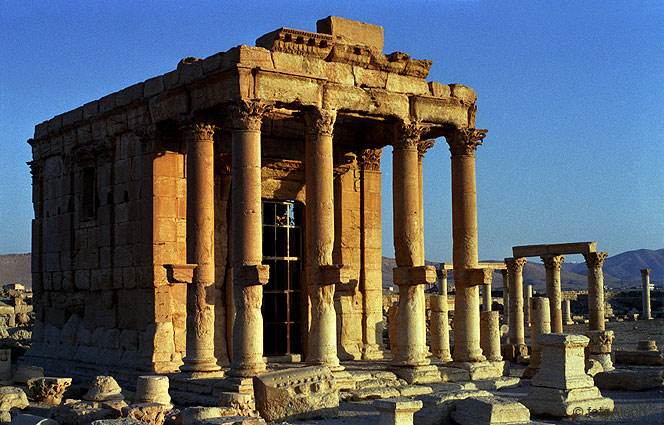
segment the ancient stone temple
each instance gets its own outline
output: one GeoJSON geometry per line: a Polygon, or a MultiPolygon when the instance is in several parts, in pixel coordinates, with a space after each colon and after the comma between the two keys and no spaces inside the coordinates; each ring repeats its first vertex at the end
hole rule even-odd
{"type": "Polygon", "coordinates": [[[184,58],[173,71],[123,89],[37,125],[31,144],[33,151],[33,282],[36,316],[32,347],[24,358],[54,371],[144,370],[156,372],[212,372],[228,367],[230,376],[245,377],[261,373],[272,356],[301,355],[304,362],[340,370],[339,360],[382,358],[381,249],[381,148],[393,147],[394,234],[396,257],[395,281],[400,287],[399,329],[393,364],[397,367],[426,367],[424,329],[424,285],[435,281],[435,270],[424,265],[422,215],[422,160],[433,139],[444,136],[452,152],[455,250],[454,265],[457,284],[458,325],[455,361],[480,361],[478,287],[485,275],[477,266],[474,153],[487,131],[475,129],[476,93],[466,86],[425,81],[432,63],[398,52],[383,54],[383,28],[331,16],[317,22],[317,33],[283,28],[259,37],[255,47],[242,45],[204,59],[184,58]]]}

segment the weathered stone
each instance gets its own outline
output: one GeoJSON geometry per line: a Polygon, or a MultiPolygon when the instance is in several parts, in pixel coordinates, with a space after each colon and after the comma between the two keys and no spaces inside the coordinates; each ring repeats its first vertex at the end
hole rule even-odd
{"type": "Polygon", "coordinates": [[[64,424],[81,425],[87,425],[94,421],[106,419],[114,419],[119,418],[122,414],[122,408],[128,405],[125,401],[119,400],[104,403],[73,400],[66,400],[65,402],[56,407],[51,409],[51,416],[59,422],[64,424]]]}
{"type": "Polygon", "coordinates": [[[144,425],[146,422],[130,417],[125,418],[107,419],[101,419],[91,422],[91,425],[144,425]]]}
{"type": "Polygon", "coordinates": [[[167,376],[139,376],[137,381],[136,392],[136,399],[142,403],[151,403],[170,404],[171,399],[169,393],[169,380],[167,376]]]}
{"type": "Polygon", "coordinates": [[[10,423],[12,425],[59,425],[59,423],[52,419],[47,418],[39,416],[28,414],[20,414],[13,417],[10,423]]]}
{"type": "Polygon", "coordinates": [[[181,411],[181,417],[182,425],[189,425],[200,424],[201,421],[206,419],[227,416],[235,416],[235,410],[227,407],[188,407],[181,411]]]}
{"type": "Polygon", "coordinates": [[[360,44],[365,45],[376,51],[381,52],[383,47],[383,28],[379,26],[369,24],[334,16],[328,16],[327,18],[317,21],[317,32],[331,35],[341,42],[352,44],[360,44]]]}
{"type": "Polygon", "coordinates": [[[71,384],[73,378],[38,377],[40,378],[31,378],[27,383],[28,388],[35,400],[43,403],[56,406],[60,404],[65,391],[71,384]]]}
{"type": "Polygon", "coordinates": [[[29,403],[27,397],[25,393],[21,388],[8,386],[3,386],[5,387],[0,387],[0,411],[8,411],[13,408],[23,409],[28,407],[29,403]]]}
{"type": "Polygon", "coordinates": [[[137,403],[123,408],[122,411],[123,416],[136,419],[151,425],[163,425],[165,420],[165,413],[173,408],[173,406],[169,404],[151,403],[137,403]]]}
{"type": "Polygon", "coordinates": [[[422,401],[402,398],[395,399],[376,400],[372,405],[380,412],[379,425],[413,425],[413,417],[414,413],[421,409],[423,404],[422,401]]]}
{"type": "Polygon", "coordinates": [[[11,385],[13,381],[12,382],[11,363],[11,349],[0,349],[0,385],[11,385]]]}
{"type": "Polygon", "coordinates": [[[457,401],[455,409],[451,415],[455,422],[461,425],[487,425],[510,424],[526,424],[530,423],[530,411],[523,405],[515,401],[498,397],[488,397],[470,397],[457,401]]]}
{"type": "Polygon", "coordinates": [[[607,372],[600,372],[594,375],[594,382],[597,387],[602,390],[640,391],[664,387],[664,372],[660,370],[614,370],[607,372]]]}
{"type": "Polygon", "coordinates": [[[266,421],[290,418],[304,419],[318,417],[331,417],[337,414],[339,403],[339,395],[334,378],[327,367],[315,366],[296,369],[289,369],[282,371],[265,374],[254,378],[254,390],[257,410],[266,421]]]}
{"type": "Polygon", "coordinates": [[[83,397],[83,399],[90,401],[120,400],[124,398],[121,387],[120,387],[112,376],[97,376],[93,381],[87,393],[83,397]]]}

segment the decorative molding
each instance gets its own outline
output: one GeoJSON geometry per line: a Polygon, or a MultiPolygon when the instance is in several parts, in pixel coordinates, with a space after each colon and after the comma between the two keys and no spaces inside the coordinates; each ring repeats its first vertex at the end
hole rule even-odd
{"type": "Polygon", "coordinates": [[[426,141],[422,141],[417,144],[418,155],[418,159],[421,161],[423,159],[424,155],[428,150],[429,149],[434,146],[435,140],[424,140],[426,141]]]}
{"type": "Polygon", "coordinates": [[[417,149],[421,139],[421,137],[425,132],[429,130],[430,126],[417,121],[413,122],[401,121],[397,126],[396,132],[397,136],[394,145],[394,149],[417,149]]]}
{"type": "Polygon", "coordinates": [[[382,149],[364,149],[359,152],[358,157],[358,162],[361,168],[361,169],[371,171],[380,171],[380,162],[382,154],[382,149]]]}
{"type": "Polygon", "coordinates": [[[249,99],[243,98],[238,100],[235,104],[230,107],[234,130],[256,131],[260,131],[262,120],[273,108],[272,104],[263,101],[259,99],[249,99]]]}
{"type": "Polygon", "coordinates": [[[478,146],[482,144],[488,130],[469,128],[460,128],[462,129],[457,129],[450,134],[446,136],[446,140],[449,145],[449,149],[452,155],[452,156],[463,155],[473,155],[478,146]]]}
{"type": "Polygon", "coordinates": [[[333,109],[326,109],[315,108],[305,111],[304,115],[307,134],[314,134],[333,135],[334,126],[337,115],[337,111],[333,109]]]}

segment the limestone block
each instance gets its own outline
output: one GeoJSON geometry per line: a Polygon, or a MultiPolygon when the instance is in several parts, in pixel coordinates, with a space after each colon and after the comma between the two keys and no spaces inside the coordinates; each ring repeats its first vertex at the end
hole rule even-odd
{"type": "Polygon", "coordinates": [[[12,383],[11,362],[11,349],[0,349],[0,385],[9,385],[12,383]]]}
{"type": "Polygon", "coordinates": [[[488,397],[470,397],[457,401],[455,410],[451,415],[455,422],[461,425],[487,425],[510,424],[530,424],[530,412],[524,405],[515,401],[498,397],[488,397]]]}
{"type": "Polygon", "coordinates": [[[165,413],[173,408],[173,406],[169,404],[153,403],[137,403],[123,408],[122,411],[123,416],[136,419],[151,425],[163,425],[165,420],[165,413]]]}
{"type": "Polygon", "coordinates": [[[450,416],[455,407],[457,402],[468,397],[489,397],[493,395],[490,392],[481,390],[453,390],[428,395],[418,396],[416,399],[423,402],[423,407],[420,411],[415,413],[414,420],[418,425],[434,425],[450,423],[450,416]]]}
{"type": "Polygon", "coordinates": [[[235,416],[234,410],[224,407],[205,407],[200,406],[196,407],[188,407],[181,411],[181,419],[182,425],[197,425],[206,419],[228,416],[235,416]]]}
{"type": "Polygon", "coordinates": [[[293,77],[292,75],[284,75],[271,72],[260,71],[255,75],[256,87],[256,96],[267,101],[279,101],[287,103],[297,103],[305,105],[315,105],[320,104],[322,91],[318,81],[310,79],[293,77]]]}
{"type": "MultiPolygon", "coordinates": [[[[469,87],[459,84],[451,84],[449,85],[451,92],[452,96],[462,100],[467,104],[471,105],[475,103],[477,99],[477,95],[473,89],[469,87]]],[[[514,255],[516,256],[516,252],[514,255]]]]}
{"type": "Polygon", "coordinates": [[[380,412],[379,425],[413,425],[413,417],[414,413],[421,409],[423,405],[422,401],[403,398],[397,398],[393,399],[376,400],[372,405],[380,412]]]}
{"type": "Polygon", "coordinates": [[[336,416],[339,404],[339,394],[335,380],[329,369],[323,366],[314,366],[295,369],[290,369],[266,374],[253,378],[256,407],[266,421],[289,418],[296,418],[305,419],[315,417],[327,417],[336,416]]]}
{"type": "Polygon", "coordinates": [[[113,419],[119,418],[122,414],[121,409],[128,404],[123,401],[101,402],[103,403],[75,400],[66,400],[65,402],[51,410],[51,417],[63,424],[80,425],[87,425],[94,421],[113,419]]]}
{"type": "Polygon", "coordinates": [[[124,399],[121,388],[112,376],[97,376],[93,381],[87,393],[82,398],[89,401],[96,401],[119,400],[124,399]]]}
{"type": "Polygon", "coordinates": [[[561,334],[540,334],[536,338],[542,349],[541,369],[532,379],[531,384],[535,386],[563,389],[583,388],[593,386],[593,379],[585,373],[585,362],[584,349],[590,340],[586,337],[581,335],[561,334]]]}
{"type": "Polygon", "coordinates": [[[339,41],[348,43],[365,45],[375,51],[381,52],[383,47],[383,28],[379,26],[334,16],[331,16],[317,21],[317,32],[320,33],[333,35],[339,41]]]}
{"type": "Polygon", "coordinates": [[[73,378],[38,377],[40,378],[33,378],[27,381],[28,388],[35,400],[43,403],[56,406],[60,404],[65,391],[71,384],[73,378]]]}
{"type": "Polygon", "coordinates": [[[387,78],[386,85],[386,89],[392,92],[398,93],[417,94],[428,94],[429,90],[428,83],[424,80],[419,78],[394,74],[390,73],[387,78]]]}
{"type": "Polygon", "coordinates": [[[645,369],[643,370],[616,370],[608,372],[600,372],[594,375],[594,382],[597,387],[602,390],[640,391],[649,389],[662,388],[664,385],[664,372],[661,370],[651,370],[645,369]]]}
{"type": "Polygon", "coordinates": [[[462,127],[466,127],[470,125],[468,118],[468,108],[457,99],[450,97],[439,98],[427,96],[413,96],[411,105],[415,119],[423,121],[438,123],[447,123],[462,127]]]}
{"type": "Polygon", "coordinates": [[[21,388],[9,386],[0,387],[0,411],[8,411],[13,408],[23,409],[28,407],[29,403],[27,397],[25,393],[21,388]]]}
{"type": "Polygon", "coordinates": [[[21,414],[12,418],[10,424],[13,425],[59,425],[59,423],[55,420],[39,416],[27,414],[21,414]]]}
{"type": "Polygon", "coordinates": [[[120,347],[127,350],[134,350],[134,351],[138,349],[138,335],[137,331],[129,329],[123,329],[120,333],[119,339],[120,341],[120,347]]]}
{"type": "Polygon", "coordinates": [[[63,344],[67,344],[71,346],[75,346],[76,342],[78,330],[81,324],[81,319],[77,314],[73,314],[69,319],[63,328],[60,336],[60,340],[63,344]]]}
{"type": "Polygon", "coordinates": [[[582,388],[576,388],[568,390],[540,387],[532,387],[527,397],[523,398],[521,402],[526,405],[532,414],[539,415],[547,415],[559,417],[574,416],[581,416],[593,413],[608,413],[612,412],[614,408],[614,404],[613,400],[602,396],[598,388],[594,386],[582,388]]]}
{"type": "Polygon", "coordinates": [[[259,415],[255,408],[255,404],[253,398],[250,394],[231,392],[222,392],[220,398],[220,406],[233,409],[239,414],[245,416],[254,416],[258,417],[259,415]]]}
{"type": "Polygon", "coordinates": [[[55,326],[51,324],[47,324],[44,329],[44,342],[49,343],[59,343],[61,336],[61,330],[55,326]]]}
{"type": "Polygon", "coordinates": [[[171,398],[169,394],[169,380],[167,376],[157,376],[139,376],[137,381],[136,392],[136,399],[143,403],[153,403],[170,404],[171,398]]]}
{"type": "Polygon", "coordinates": [[[189,100],[187,93],[183,88],[162,93],[151,98],[149,104],[149,109],[154,121],[157,122],[178,116],[180,114],[187,114],[189,106],[188,102],[189,100]]]}
{"type": "Polygon", "coordinates": [[[32,366],[23,364],[19,364],[13,378],[15,383],[25,385],[30,379],[44,376],[44,368],[37,366],[32,366]]]}
{"type": "Polygon", "coordinates": [[[432,81],[428,83],[429,87],[429,91],[432,96],[439,97],[451,97],[451,90],[449,86],[436,82],[432,81]]]}

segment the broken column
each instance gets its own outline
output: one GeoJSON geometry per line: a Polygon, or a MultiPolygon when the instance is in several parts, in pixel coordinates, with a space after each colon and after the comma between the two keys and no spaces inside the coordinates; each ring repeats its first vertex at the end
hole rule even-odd
{"type": "Polygon", "coordinates": [[[185,127],[185,134],[187,154],[187,263],[196,265],[193,271],[192,281],[187,287],[187,305],[186,354],[180,369],[184,372],[212,372],[221,370],[214,355],[214,295],[215,271],[214,248],[214,155],[213,142],[214,128],[210,123],[196,121],[185,127]]]}
{"type": "Polygon", "coordinates": [[[509,280],[507,268],[500,271],[502,275],[503,295],[503,318],[504,324],[509,324],[509,280]]]}
{"type": "Polygon", "coordinates": [[[575,323],[572,319],[571,314],[571,309],[570,300],[568,299],[564,299],[562,305],[562,314],[563,324],[566,325],[570,325],[575,323]]]}
{"type": "Polygon", "coordinates": [[[532,289],[532,285],[526,285],[524,289],[525,289],[524,298],[524,326],[530,326],[531,322],[531,308],[533,291],[532,289]]]}
{"type": "Polygon", "coordinates": [[[603,273],[602,270],[603,261],[607,258],[608,254],[605,252],[592,252],[587,254],[583,254],[585,259],[588,270],[587,278],[588,282],[589,325],[590,330],[605,330],[603,273]]]}
{"type": "Polygon", "coordinates": [[[263,319],[261,311],[263,285],[267,284],[269,277],[269,266],[262,264],[262,229],[261,170],[261,125],[263,116],[270,111],[271,106],[259,100],[242,99],[232,110],[234,129],[232,133],[232,208],[231,212],[232,236],[233,291],[236,313],[233,329],[232,360],[229,376],[248,378],[265,370],[265,362],[263,358],[263,319]]]}
{"type": "MultiPolygon", "coordinates": [[[[393,153],[393,193],[394,235],[395,253],[397,266],[394,270],[394,281],[399,287],[399,304],[397,312],[397,328],[394,355],[391,364],[400,368],[417,369],[428,365],[429,361],[425,356],[426,349],[424,305],[424,285],[434,283],[436,278],[435,269],[424,265],[419,221],[419,178],[417,145],[426,128],[417,123],[404,122],[398,127],[393,153]]],[[[410,380],[413,376],[407,375],[403,379],[410,380]]]]}
{"type": "Polygon", "coordinates": [[[488,283],[482,287],[482,307],[483,311],[487,312],[492,310],[492,297],[491,293],[492,289],[492,283],[488,283]]]}
{"type": "Polygon", "coordinates": [[[542,256],[541,258],[544,264],[546,273],[546,293],[549,300],[550,306],[549,306],[551,318],[551,332],[556,333],[563,333],[563,323],[561,305],[562,294],[561,291],[561,279],[560,274],[562,262],[564,262],[565,257],[561,254],[556,256],[542,256]]]}
{"type": "Polygon", "coordinates": [[[479,282],[472,282],[471,272],[478,269],[477,199],[476,194],[475,159],[474,153],[486,135],[487,131],[471,128],[455,129],[445,137],[450,149],[451,157],[452,192],[453,262],[456,293],[455,297],[454,328],[454,347],[453,358],[455,362],[480,362],[485,360],[480,346],[479,299],[479,282]]]}
{"type": "Polygon", "coordinates": [[[444,362],[448,362],[452,360],[450,351],[449,342],[448,302],[446,277],[448,271],[443,269],[438,269],[437,272],[440,282],[439,295],[432,295],[430,298],[430,305],[431,315],[430,320],[431,350],[432,354],[444,362]]]}
{"type": "Polygon", "coordinates": [[[480,313],[480,323],[481,321],[480,332],[481,348],[485,357],[489,361],[502,361],[500,341],[500,335],[499,312],[495,311],[485,311],[480,313]]]}
{"type": "Polygon", "coordinates": [[[551,333],[550,314],[549,310],[550,304],[548,298],[542,297],[536,297],[532,299],[531,311],[532,309],[531,342],[532,350],[529,364],[527,368],[523,373],[522,378],[528,379],[533,377],[539,370],[541,365],[541,348],[537,342],[537,335],[551,333]]]}
{"type": "Polygon", "coordinates": [[[579,416],[595,413],[609,412],[613,411],[614,405],[613,400],[602,396],[598,388],[594,385],[593,378],[585,373],[584,349],[590,340],[586,336],[556,333],[537,335],[536,340],[542,351],[542,357],[540,370],[531,380],[531,388],[527,396],[519,400],[535,415],[548,415],[560,417],[571,416],[579,416]]]}
{"type": "Polygon", "coordinates": [[[523,268],[527,261],[524,257],[517,258],[505,258],[505,261],[509,275],[509,280],[510,286],[509,290],[510,294],[509,304],[509,338],[510,346],[507,360],[514,361],[521,355],[526,354],[527,350],[525,345],[524,322],[523,299],[523,278],[522,274],[523,268]]]}
{"type": "Polygon", "coordinates": [[[595,330],[593,331],[586,331],[586,335],[590,341],[587,350],[587,358],[595,360],[602,366],[603,371],[607,372],[616,369],[613,365],[611,357],[612,343],[615,337],[614,332],[610,330],[595,330]]]}
{"type": "Polygon", "coordinates": [[[306,362],[311,365],[327,366],[333,371],[342,371],[337,355],[336,313],[334,306],[334,297],[335,285],[342,282],[342,266],[333,264],[332,255],[334,240],[334,198],[333,175],[333,132],[336,119],[336,110],[328,110],[315,108],[305,113],[306,129],[305,178],[306,201],[305,216],[307,227],[305,234],[305,247],[308,255],[305,269],[308,293],[311,304],[311,318],[308,339],[308,350],[306,362]]]}
{"type": "Polygon", "coordinates": [[[650,269],[641,269],[642,283],[642,319],[647,320],[652,319],[651,313],[650,290],[650,269]]]}

